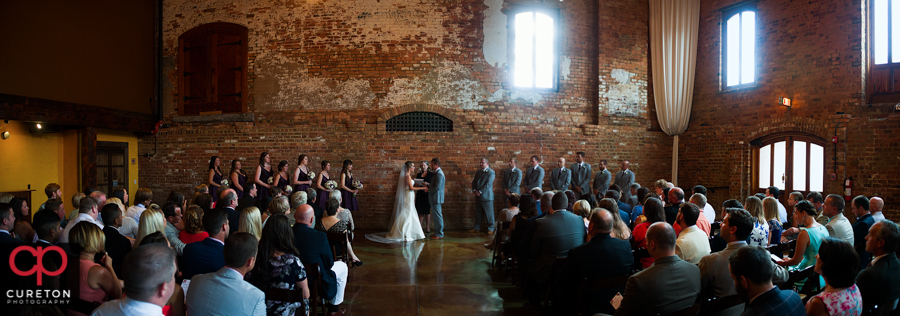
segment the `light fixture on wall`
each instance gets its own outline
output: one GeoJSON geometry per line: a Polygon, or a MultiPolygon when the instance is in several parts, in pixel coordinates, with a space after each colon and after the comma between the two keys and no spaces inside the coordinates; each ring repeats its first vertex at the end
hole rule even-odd
{"type": "Polygon", "coordinates": [[[4,133],[0,133],[0,139],[1,137],[4,141],[5,140],[10,138],[10,133],[7,131],[2,132],[4,133]]]}
{"type": "Polygon", "coordinates": [[[36,124],[37,129],[42,129],[42,125],[39,123],[36,124]]]}
{"type": "Polygon", "coordinates": [[[779,98],[779,105],[781,105],[786,107],[790,109],[791,107],[792,109],[792,100],[788,98],[784,97],[780,97],[782,98],[779,98]]]}

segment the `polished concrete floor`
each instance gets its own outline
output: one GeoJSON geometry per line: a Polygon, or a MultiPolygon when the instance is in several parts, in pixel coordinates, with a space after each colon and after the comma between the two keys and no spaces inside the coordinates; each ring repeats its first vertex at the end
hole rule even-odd
{"type": "Polygon", "coordinates": [[[538,315],[538,313],[523,307],[525,300],[519,291],[502,272],[491,272],[491,252],[482,246],[489,238],[483,233],[448,232],[443,240],[416,241],[404,244],[385,244],[367,240],[362,232],[357,232],[353,248],[358,257],[365,262],[363,266],[350,269],[344,305],[350,315],[538,315]]]}

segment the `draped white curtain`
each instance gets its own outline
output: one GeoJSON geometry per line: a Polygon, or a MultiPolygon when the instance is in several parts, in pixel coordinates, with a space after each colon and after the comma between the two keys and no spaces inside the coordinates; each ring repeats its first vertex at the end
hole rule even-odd
{"type": "Polygon", "coordinates": [[[672,182],[677,184],[679,135],[687,129],[690,117],[693,91],[700,9],[700,0],[649,0],[650,12],[650,44],[654,95],[658,119],[663,131],[673,137],[672,168],[672,182]]]}

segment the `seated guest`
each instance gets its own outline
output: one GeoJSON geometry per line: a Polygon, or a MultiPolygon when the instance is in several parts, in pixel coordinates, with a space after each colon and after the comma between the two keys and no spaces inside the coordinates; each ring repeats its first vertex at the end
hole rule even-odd
{"type": "Polygon", "coordinates": [[[581,217],[584,222],[584,227],[587,229],[589,225],[590,219],[591,210],[590,203],[586,200],[578,200],[573,204],[573,208],[572,213],[581,217]]]}
{"type": "MultiPolygon", "coordinates": [[[[44,210],[48,210],[55,214],[57,214],[57,218],[60,224],[60,228],[64,228],[68,222],[66,218],[65,206],[63,201],[60,199],[51,199],[46,201],[44,210]]],[[[72,218],[76,217],[80,210],[77,206],[73,211],[75,215],[72,218]]],[[[41,210],[37,211],[40,212],[41,210]]]]}
{"type": "MultiPolygon", "coordinates": [[[[123,217],[121,223],[117,228],[120,234],[133,240],[137,234],[139,227],[139,223],[129,216],[125,216],[127,209],[120,199],[116,197],[114,197],[107,200],[107,204],[114,204],[118,206],[120,210],[123,217]]],[[[101,209],[101,222],[102,220],[102,207],[101,209]]]]}
{"type": "Polygon", "coordinates": [[[567,196],[569,202],[568,203],[566,209],[567,211],[572,212],[574,211],[574,203],[578,200],[575,200],[575,194],[572,190],[567,190],[563,193],[567,196]]]}
{"type": "MultiPolygon", "coordinates": [[[[576,298],[581,279],[595,280],[626,275],[630,272],[633,261],[630,245],[627,241],[610,237],[613,230],[613,216],[610,211],[603,209],[598,209],[591,214],[590,231],[591,238],[589,242],[574,248],[569,251],[565,266],[561,271],[560,280],[560,287],[564,298],[576,298]]],[[[624,288],[609,288],[585,293],[585,297],[588,301],[589,315],[600,313],[613,314],[615,309],[608,302],[618,293],[624,291],[624,288]]],[[[576,307],[578,302],[568,301],[562,304],[567,307],[576,307]]],[[[569,314],[576,314],[576,310],[568,310],[569,314]]]]}
{"type": "Polygon", "coordinates": [[[190,205],[184,213],[183,220],[185,229],[179,233],[179,238],[183,243],[188,244],[200,241],[209,237],[208,233],[204,231],[202,220],[204,213],[202,208],[196,205],[190,205]]]}
{"type": "MultiPolygon", "coordinates": [[[[77,192],[72,196],[71,200],[73,209],[65,215],[65,211],[63,208],[64,217],[61,221],[61,227],[67,226],[68,221],[74,219],[79,214],[80,208],[80,202],[86,195],[81,192],[77,192]]],[[[50,202],[49,199],[45,204],[50,202]]],[[[61,202],[63,200],[57,199],[61,202]]]]}
{"type": "Polygon", "coordinates": [[[531,248],[530,246],[531,257],[536,259],[531,272],[532,281],[542,283],[549,276],[550,270],[557,257],[565,257],[569,250],[584,243],[585,232],[581,218],[565,210],[568,203],[568,199],[565,194],[554,194],[548,216],[535,221],[534,233],[531,248]]]}
{"type": "Polygon", "coordinates": [[[214,272],[222,268],[225,264],[223,255],[224,241],[229,234],[228,214],[224,211],[220,209],[214,209],[205,213],[203,219],[203,226],[209,237],[199,242],[188,244],[184,247],[182,259],[182,274],[185,279],[190,279],[195,275],[214,272]]]}
{"type": "Polygon", "coordinates": [[[26,200],[21,198],[13,198],[10,202],[11,207],[12,205],[15,221],[13,231],[15,231],[17,238],[27,243],[31,243],[36,240],[36,235],[32,226],[29,220],[32,216],[26,200]]]}
{"type": "Polygon", "coordinates": [[[308,299],[310,294],[308,286],[307,275],[305,268],[298,257],[298,251],[293,245],[293,233],[291,227],[291,221],[284,214],[278,214],[271,217],[272,222],[264,227],[262,233],[257,254],[256,265],[247,276],[246,280],[264,292],[269,288],[274,288],[292,290],[301,290],[305,302],[297,302],[291,303],[272,300],[266,300],[267,315],[309,315],[308,299]],[[300,308],[300,312],[295,311],[300,308]]]}
{"type": "MultiPolygon", "coordinates": [[[[195,276],[191,281],[185,302],[188,315],[266,315],[265,297],[263,292],[244,280],[244,275],[251,271],[256,263],[258,241],[252,235],[238,232],[227,238],[223,249],[225,265],[216,271],[195,276]]],[[[217,214],[219,210],[214,210],[208,215],[215,215],[212,217],[228,217],[217,214]]],[[[197,242],[188,246],[198,245],[197,242]]]]}
{"type": "Polygon", "coordinates": [[[620,196],[620,192],[617,185],[612,184],[607,192],[605,198],[610,198],[617,202],[617,205],[621,219],[628,225],[630,226],[632,221],[630,214],[632,209],[630,205],[626,203],[619,200],[620,196]]]}
{"type": "Polygon", "coordinates": [[[249,182],[243,185],[244,191],[243,197],[239,198],[238,204],[235,208],[236,211],[240,211],[247,207],[251,206],[255,206],[259,207],[259,202],[257,198],[257,186],[255,183],[247,181],[249,182]]]}
{"type": "Polygon", "coordinates": [[[856,282],[862,298],[864,312],[869,313],[877,306],[885,308],[890,311],[896,308],[896,302],[900,297],[900,263],[895,252],[900,241],[900,229],[894,222],[887,220],[880,220],[871,227],[866,238],[866,251],[874,256],[871,262],[866,262],[867,266],[858,276],[856,282]]]}
{"type": "Polygon", "coordinates": [[[101,217],[105,224],[103,231],[105,238],[105,249],[107,253],[112,259],[113,267],[117,274],[121,275],[121,266],[124,261],[125,257],[132,249],[132,242],[127,238],[121,235],[117,228],[121,226],[121,224],[125,217],[118,205],[109,203],[101,210],[101,217]]]}
{"type": "Polygon", "coordinates": [[[767,197],[771,197],[775,199],[777,204],[777,216],[778,220],[782,223],[788,223],[788,216],[786,208],[777,200],[780,198],[780,190],[775,186],[769,186],[763,196],[764,197],[759,197],[762,202],[767,197]]]}
{"type": "MultiPolygon", "coordinates": [[[[45,209],[36,213],[33,221],[33,225],[38,239],[34,246],[39,246],[46,247],[54,245],[58,242],[62,232],[57,214],[53,211],[46,208],[45,209]]],[[[47,270],[51,272],[56,270],[47,270]]]]}
{"type": "Polygon", "coordinates": [[[241,211],[239,226],[238,232],[245,232],[250,234],[259,239],[261,238],[262,228],[262,224],[258,208],[254,207],[248,207],[241,211]]]}
{"type": "MultiPolygon", "coordinates": [[[[287,197],[279,196],[272,199],[267,208],[266,213],[270,216],[278,215],[279,214],[287,216],[290,218],[291,208],[290,202],[288,201],[287,197]]],[[[297,195],[298,199],[301,196],[297,195]]],[[[301,204],[297,204],[298,206],[301,204]]]]}
{"type": "Polygon", "coordinates": [[[117,300],[106,302],[93,312],[92,316],[145,315],[160,315],[164,313],[163,308],[179,287],[175,282],[176,263],[174,251],[164,245],[153,244],[137,247],[125,257],[123,275],[125,298],[117,300]]]}
{"type": "MultiPolygon", "coordinates": [[[[637,200],[637,204],[633,206],[631,215],[630,217],[632,221],[632,226],[637,225],[635,224],[643,214],[643,203],[646,198],[650,195],[650,190],[645,187],[640,187],[636,192],[635,196],[637,200]]],[[[645,217],[641,218],[641,222],[645,221],[645,217]]]]}
{"type": "Polygon", "coordinates": [[[294,239],[293,244],[297,248],[299,257],[304,266],[309,266],[313,264],[319,264],[321,281],[324,288],[322,295],[326,300],[326,308],[331,316],[337,316],[344,315],[346,311],[338,307],[343,301],[348,273],[348,266],[343,262],[333,260],[333,256],[325,233],[312,228],[314,217],[313,209],[309,204],[298,207],[294,214],[296,223],[293,227],[294,239]]]}
{"type": "Polygon", "coordinates": [[[620,221],[624,222],[627,227],[630,227],[630,220],[629,222],[630,214],[626,211],[621,208],[624,203],[616,199],[616,191],[608,190],[607,193],[607,197],[606,197],[598,202],[598,207],[606,209],[614,214],[615,217],[619,217],[620,221]],[[605,203],[602,201],[607,199],[609,199],[613,202],[612,205],[607,202],[605,203]]]}
{"type": "Polygon", "coordinates": [[[528,248],[531,244],[530,240],[526,240],[527,233],[532,230],[532,223],[529,219],[538,215],[534,199],[531,195],[524,195],[519,203],[520,207],[520,211],[513,219],[510,225],[508,249],[509,252],[524,257],[528,252],[528,248]]]}
{"type": "Polygon", "coordinates": [[[870,212],[874,220],[875,221],[879,221],[885,219],[883,212],[884,200],[880,197],[875,196],[870,199],[870,212]]]}
{"type": "Polygon", "coordinates": [[[628,240],[632,237],[631,231],[628,226],[619,216],[622,212],[618,210],[618,205],[622,202],[617,202],[611,198],[603,198],[598,204],[598,208],[605,209],[610,212],[613,219],[613,229],[611,235],[612,237],[623,240],[628,240]]]}
{"type": "MultiPolygon", "coordinates": [[[[349,223],[345,220],[340,218],[339,213],[350,211],[348,210],[340,208],[340,201],[335,199],[330,199],[326,203],[326,216],[321,221],[324,231],[328,233],[347,233],[349,223]]],[[[354,253],[348,237],[346,237],[344,241],[348,251],[348,254],[355,266],[359,266],[363,264],[354,253]]],[[[336,245],[336,249],[343,249],[336,245]]]]}
{"type": "Polygon", "coordinates": [[[98,228],[102,229],[103,225],[97,220],[99,213],[99,207],[98,203],[94,198],[86,197],[81,200],[78,216],[69,221],[62,234],[60,240],[61,243],[68,243],[69,234],[74,225],[82,221],[86,221],[93,224],[97,225],[98,228]]]}
{"type": "MultiPolygon", "coordinates": [[[[324,209],[319,205],[318,200],[320,198],[325,198],[317,195],[318,194],[314,188],[307,188],[307,204],[313,208],[315,218],[314,219],[314,224],[313,228],[317,229],[321,227],[321,219],[324,215],[324,209]]],[[[292,209],[296,211],[296,208],[292,209]]]]}
{"type": "Polygon", "coordinates": [[[776,199],[772,197],[768,197],[763,200],[763,212],[768,225],[769,233],[767,244],[777,244],[780,242],[783,229],[782,222],[778,217],[779,211],[778,206],[780,205],[776,199]]]}
{"type": "Polygon", "coordinates": [[[180,205],[170,201],[165,203],[163,209],[163,213],[166,220],[164,233],[166,237],[175,251],[179,256],[182,255],[185,243],[181,241],[179,237],[180,231],[175,225],[179,224],[183,225],[182,220],[182,210],[180,205]]]}
{"type": "Polygon", "coordinates": [[[204,211],[204,213],[212,209],[213,201],[210,195],[206,193],[201,193],[203,194],[195,195],[190,204],[191,204],[200,206],[204,211]]]}
{"type": "Polygon", "coordinates": [[[677,219],[678,224],[685,228],[681,232],[676,241],[675,252],[678,257],[688,262],[695,264],[699,263],[701,258],[710,254],[708,236],[696,226],[697,219],[702,217],[698,206],[691,203],[682,203],[680,209],[677,219]]]}
{"type": "MultiPolygon", "coordinates": [[[[719,235],[711,236],[710,241],[710,247],[711,253],[719,252],[726,248],[727,242],[719,235]]],[[[723,202],[722,209],[720,215],[723,219],[726,214],[726,209],[731,207],[743,209],[743,205],[738,201],[733,199],[730,199],[723,202]]]]}
{"type": "MultiPolygon", "coordinates": [[[[698,217],[696,225],[699,229],[705,233],[708,239],[711,235],[711,225],[704,213],[703,213],[705,206],[708,206],[707,201],[705,196],[701,194],[693,194],[689,200],[690,203],[697,205],[701,212],[702,216],[698,217]]],[[[680,228],[676,228],[676,232],[680,232],[680,228]]]]}
{"type": "Polygon", "coordinates": [[[217,209],[225,211],[228,215],[228,220],[230,229],[229,234],[233,233],[237,231],[239,227],[240,216],[240,212],[235,209],[237,206],[237,196],[236,192],[232,189],[225,189],[221,194],[218,201],[218,205],[217,209]]]}
{"type": "Polygon", "coordinates": [[[536,210],[538,214],[536,215],[541,215],[543,208],[542,210],[541,203],[541,197],[542,197],[544,193],[542,189],[538,187],[536,187],[531,189],[530,193],[535,204],[536,210]]]}
{"type": "Polygon", "coordinates": [[[666,222],[671,225],[675,225],[676,218],[680,208],[680,206],[684,201],[684,191],[680,188],[676,187],[668,190],[668,202],[669,206],[664,207],[666,218],[666,222]]]}
{"type": "Polygon", "coordinates": [[[845,202],[841,196],[834,194],[829,194],[825,200],[823,211],[823,215],[828,216],[828,221],[825,226],[829,234],[829,236],[841,239],[853,245],[855,241],[852,226],[848,219],[843,214],[843,210],[845,206],[845,202]]]}
{"type": "MultiPolygon", "coordinates": [[[[793,212],[793,221],[803,225],[805,227],[800,228],[800,233],[797,240],[793,257],[777,261],[775,262],[781,266],[792,266],[797,269],[802,269],[815,264],[815,256],[819,253],[819,248],[822,242],[828,235],[826,228],[815,221],[815,210],[813,205],[806,201],[801,201],[795,205],[793,212]]],[[[805,279],[794,284],[800,289],[805,283],[805,279]]]]}
{"type": "Polygon", "coordinates": [[[653,265],[630,277],[627,282],[620,307],[616,310],[615,315],[650,315],[671,313],[689,307],[694,304],[700,291],[700,272],[696,265],[683,261],[675,255],[676,236],[673,228],[667,223],[658,222],[651,225],[647,231],[647,250],[655,260],[653,265]]]}
{"type": "Polygon", "coordinates": [[[146,236],[155,232],[159,232],[165,234],[166,221],[162,211],[155,209],[154,204],[149,207],[141,214],[141,218],[139,224],[138,235],[136,236],[134,244],[139,245],[141,244],[141,240],[146,237],[146,236]]]}
{"type": "Polygon", "coordinates": [[[700,193],[704,198],[704,205],[701,205],[695,202],[694,203],[701,207],[703,214],[706,218],[709,223],[715,222],[716,218],[715,210],[711,205],[705,202],[708,200],[707,195],[707,188],[702,185],[697,185],[692,188],[692,196],[691,200],[694,200],[693,196],[700,193]]]}
{"type": "Polygon", "coordinates": [[[761,247],[752,247],[746,246],[740,248],[729,256],[730,271],[736,291],[746,304],[746,307],[741,315],[750,316],[762,315],[767,316],[798,316],[807,315],[800,298],[797,293],[791,290],[782,290],[772,284],[773,271],[769,252],[761,247]]]}
{"type": "Polygon", "coordinates": [[[0,203],[0,243],[9,244],[25,244],[21,239],[15,238],[12,234],[15,222],[15,216],[11,204],[7,203],[0,203]]]}
{"type": "Polygon", "coordinates": [[[866,241],[865,239],[871,226],[874,224],[874,220],[872,216],[869,212],[869,199],[862,195],[860,195],[851,200],[851,209],[856,216],[856,220],[852,225],[854,236],[854,246],[860,258],[860,267],[865,267],[871,260],[871,253],[866,251],[866,241]]]}
{"type": "MultiPolygon", "coordinates": [[[[645,201],[643,215],[647,217],[647,221],[636,226],[633,231],[633,248],[636,249],[647,248],[647,242],[646,235],[649,228],[652,224],[665,221],[666,219],[662,202],[654,197],[648,197],[645,201]]],[[[654,263],[654,258],[652,257],[641,258],[641,265],[644,270],[649,267],[654,263]]]]}
{"type": "Polygon", "coordinates": [[[821,293],[811,298],[806,304],[807,315],[860,315],[863,309],[862,298],[855,282],[858,271],[859,259],[852,245],[842,240],[827,236],[820,247],[815,266],[815,272],[820,274],[825,279],[825,287],[821,293]]]}
{"type": "MultiPolygon", "coordinates": [[[[79,264],[79,288],[78,299],[91,303],[98,302],[104,302],[111,298],[116,300],[122,296],[122,287],[113,268],[112,258],[108,255],[104,255],[101,260],[102,265],[94,262],[95,255],[104,251],[105,238],[101,229],[93,223],[85,221],[80,221],[71,228],[69,239],[72,252],[78,254],[79,264]]],[[[84,315],[84,314],[70,310],[70,315],[84,315]]]]}
{"type": "Polygon", "coordinates": [[[136,221],[134,222],[140,222],[140,216],[146,209],[150,204],[152,200],[153,194],[151,190],[147,188],[140,188],[135,194],[135,204],[127,209],[126,216],[130,217],[136,221]]]}
{"type": "Polygon", "coordinates": [[[751,246],[757,246],[764,247],[768,246],[769,235],[768,224],[765,218],[762,206],[762,200],[755,196],[750,196],[745,199],[745,208],[756,220],[754,227],[749,238],[748,243],[751,246]]]}
{"type": "MultiPolygon", "coordinates": [[[[337,215],[339,219],[348,223],[348,228],[352,231],[355,226],[352,215],[351,211],[345,208],[339,206],[339,211],[337,215]]],[[[343,202],[343,196],[340,190],[333,190],[329,195],[329,199],[338,201],[342,206],[343,202]]]]}
{"type": "Polygon", "coordinates": [[[485,244],[485,248],[492,249],[494,244],[498,239],[501,241],[507,241],[509,238],[509,230],[503,231],[500,228],[502,227],[502,223],[511,223],[520,212],[519,206],[521,199],[519,194],[515,193],[511,193],[507,198],[508,207],[501,210],[500,215],[497,221],[497,225],[495,230],[497,233],[493,235],[491,242],[485,244]]]}

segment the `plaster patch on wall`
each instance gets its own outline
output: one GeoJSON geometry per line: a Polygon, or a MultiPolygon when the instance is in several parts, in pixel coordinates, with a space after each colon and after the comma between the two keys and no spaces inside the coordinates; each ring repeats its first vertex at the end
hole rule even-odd
{"type": "Polygon", "coordinates": [[[620,116],[640,116],[646,113],[647,85],[646,80],[636,79],[634,73],[621,69],[613,69],[608,77],[602,75],[598,78],[600,79],[599,94],[601,101],[606,98],[609,115],[620,116]]]}
{"type": "Polygon", "coordinates": [[[504,67],[508,62],[507,49],[508,51],[508,35],[507,31],[508,17],[504,14],[501,11],[504,0],[484,0],[484,4],[489,8],[484,11],[484,20],[483,24],[484,42],[482,50],[486,61],[490,65],[494,67],[504,67]]]}
{"type": "Polygon", "coordinates": [[[566,56],[563,56],[560,65],[560,70],[562,77],[566,80],[570,79],[569,78],[571,62],[571,59],[566,56]]]}
{"type": "Polygon", "coordinates": [[[327,109],[331,110],[350,109],[373,109],[375,96],[366,80],[354,79],[343,81],[309,76],[304,66],[276,53],[277,54],[263,54],[256,59],[257,76],[253,81],[255,92],[255,106],[258,111],[279,111],[327,109]]]}
{"type": "Polygon", "coordinates": [[[424,103],[433,104],[448,108],[454,108],[470,110],[480,110],[484,107],[478,103],[484,101],[493,102],[492,96],[482,84],[472,73],[471,69],[458,63],[449,61],[435,62],[435,67],[428,73],[421,77],[413,78],[398,78],[393,80],[393,85],[388,93],[380,103],[380,108],[388,108],[417,103],[424,103]]]}

